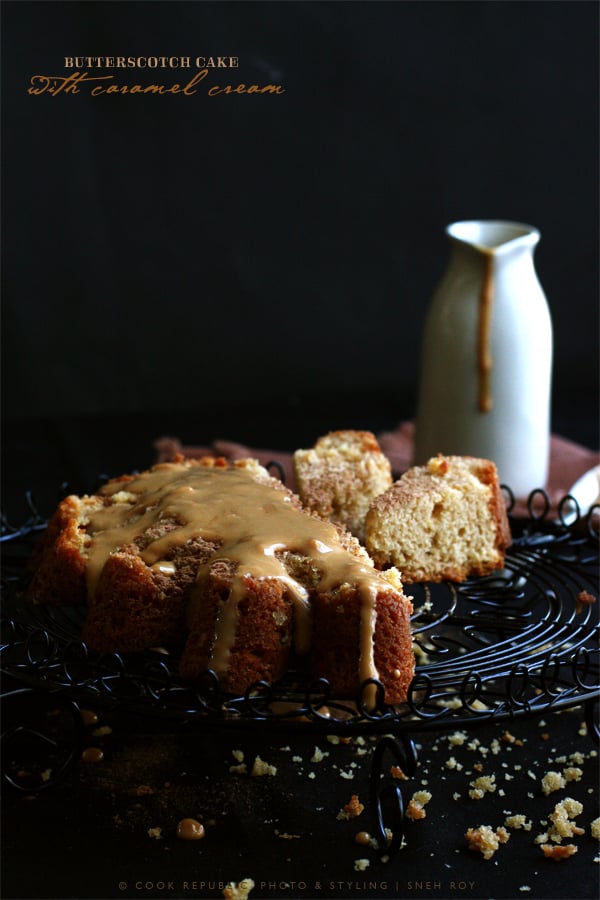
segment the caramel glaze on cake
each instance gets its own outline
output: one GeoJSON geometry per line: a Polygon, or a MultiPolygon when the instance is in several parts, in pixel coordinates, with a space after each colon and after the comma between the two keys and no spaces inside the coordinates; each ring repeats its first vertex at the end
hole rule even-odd
{"type": "Polygon", "coordinates": [[[368,554],[348,532],[302,509],[299,499],[254,460],[240,460],[229,466],[225,460],[203,459],[160,464],[146,472],[110,481],[94,496],[65,498],[52,519],[37,555],[28,597],[36,603],[88,603],[83,639],[96,652],[130,652],[158,646],[181,648],[180,669],[183,677],[190,680],[209,668],[217,673],[226,692],[241,692],[260,678],[273,683],[291,667],[306,668],[311,675],[327,677],[336,696],[353,697],[362,681],[376,676],[384,684],[387,703],[403,702],[414,670],[410,624],[411,602],[404,596],[398,571],[377,572],[368,554]]]}

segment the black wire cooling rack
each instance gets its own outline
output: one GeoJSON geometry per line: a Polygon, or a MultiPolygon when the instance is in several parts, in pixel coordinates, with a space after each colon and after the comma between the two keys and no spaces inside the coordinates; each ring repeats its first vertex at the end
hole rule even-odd
{"type": "MultiPolygon", "coordinates": [[[[353,702],[333,698],[327,679],[307,682],[293,672],[276,684],[256,683],[241,696],[225,696],[214,672],[208,671],[191,686],[177,677],[178,657],[150,651],[131,655],[91,653],[81,639],[83,608],[33,606],[23,599],[28,559],[37,535],[47,524],[28,495],[29,519],[17,528],[2,519],[3,570],[1,584],[0,670],[13,684],[0,695],[12,717],[1,735],[3,780],[18,792],[33,793],[53,787],[73,770],[81,750],[81,705],[152,717],[167,728],[192,726],[262,730],[266,736],[282,729],[333,734],[376,734],[378,739],[370,765],[369,796],[374,815],[374,833],[388,858],[400,848],[404,836],[405,806],[402,791],[389,777],[389,758],[410,778],[417,769],[416,733],[469,726],[583,705],[591,739],[600,740],[596,713],[600,696],[598,588],[599,584],[599,507],[582,516],[575,500],[567,496],[559,506],[557,519],[549,517],[550,503],[544,491],[533,491],[528,500],[529,518],[511,518],[512,543],[501,571],[463,584],[407,585],[415,607],[412,621],[417,667],[405,705],[386,705],[384,687],[375,681],[375,705],[372,701],[372,681],[365,682],[353,702]],[[30,717],[27,702],[47,697],[46,711],[36,703],[30,717]]],[[[515,503],[507,490],[509,513],[515,503]]]]}
{"type": "Polygon", "coordinates": [[[128,655],[91,653],[80,638],[84,608],[33,606],[22,599],[28,553],[45,522],[29,497],[30,518],[18,528],[3,522],[2,628],[0,642],[0,670],[29,687],[42,688],[81,703],[151,715],[177,723],[260,729],[309,728],[326,733],[408,733],[460,727],[527,714],[540,714],[584,703],[594,735],[599,736],[594,713],[600,694],[598,630],[598,506],[582,517],[575,501],[568,496],[560,505],[557,519],[550,517],[548,497],[540,490],[529,496],[529,518],[511,520],[513,540],[502,571],[461,584],[409,585],[404,589],[413,597],[414,611],[412,624],[418,666],[405,705],[386,705],[384,687],[376,681],[376,703],[367,702],[366,681],[353,701],[341,701],[332,696],[327,679],[309,682],[293,672],[277,684],[255,683],[240,697],[223,694],[217,676],[209,670],[191,686],[179,680],[177,656],[151,651],[128,655]]]}

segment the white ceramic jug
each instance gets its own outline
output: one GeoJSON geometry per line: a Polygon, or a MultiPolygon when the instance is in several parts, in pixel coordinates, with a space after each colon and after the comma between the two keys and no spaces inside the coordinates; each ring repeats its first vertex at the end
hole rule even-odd
{"type": "Polygon", "coordinates": [[[548,305],[534,268],[533,253],[541,234],[529,225],[506,221],[473,220],[453,223],[445,230],[451,241],[450,263],[434,295],[427,316],[423,337],[415,445],[415,462],[420,464],[437,453],[470,455],[493,459],[498,468],[501,482],[509,486],[518,498],[546,485],[549,460],[552,349],[552,327],[548,305]]]}

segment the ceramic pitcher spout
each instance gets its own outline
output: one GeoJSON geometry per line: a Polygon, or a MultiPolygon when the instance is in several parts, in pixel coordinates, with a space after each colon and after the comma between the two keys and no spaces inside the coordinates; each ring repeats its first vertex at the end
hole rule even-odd
{"type": "Polygon", "coordinates": [[[469,246],[476,250],[486,253],[505,253],[516,247],[527,247],[532,248],[540,241],[540,231],[533,226],[523,223],[501,220],[466,220],[452,223],[446,227],[446,235],[454,242],[469,246]]]}

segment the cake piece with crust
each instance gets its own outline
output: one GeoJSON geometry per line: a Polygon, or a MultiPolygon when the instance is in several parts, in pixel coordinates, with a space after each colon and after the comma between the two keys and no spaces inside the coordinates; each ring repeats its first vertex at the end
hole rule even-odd
{"type": "Polygon", "coordinates": [[[405,473],[383,494],[372,502],[366,518],[366,549],[380,569],[392,565],[400,569],[404,583],[450,581],[461,582],[470,577],[485,575],[503,566],[506,550],[511,541],[508,519],[495,464],[489,460],[467,457],[438,455],[423,466],[414,466],[405,473]]]}
{"type": "Polygon", "coordinates": [[[320,437],[311,449],[300,449],[295,452],[293,461],[297,492],[306,508],[346,528],[360,540],[364,541],[365,517],[372,500],[392,485],[392,479],[390,462],[382,452],[374,435],[369,431],[339,430],[320,437]]]}
{"type": "Polygon", "coordinates": [[[335,697],[355,697],[362,684],[376,678],[384,685],[386,703],[403,703],[414,671],[410,617],[412,607],[395,570],[379,572],[358,540],[344,529],[302,508],[299,498],[252,458],[229,463],[208,458],[159,464],[139,474],[109,481],[95,495],[66,498],[59,506],[36,553],[27,598],[34,603],[87,605],[82,637],[92,651],[128,653],[161,647],[180,653],[179,670],[184,680],[193,680],[209,669],[216,673],[225,692],[239,694],[258,681],[275,682],[290,669],[329,679],[335,697]]]}

